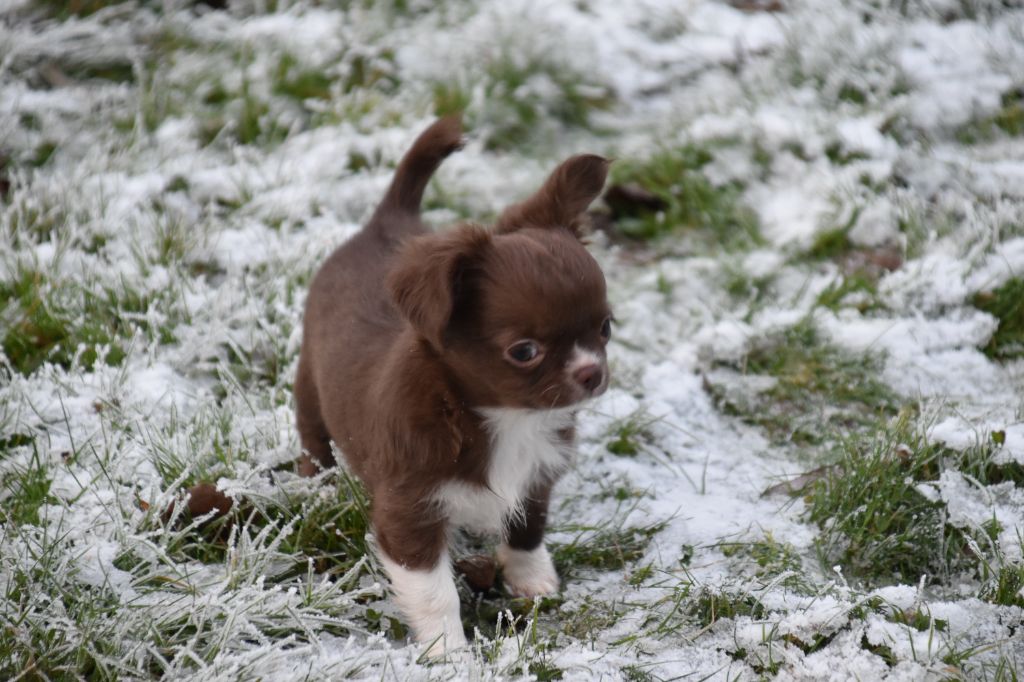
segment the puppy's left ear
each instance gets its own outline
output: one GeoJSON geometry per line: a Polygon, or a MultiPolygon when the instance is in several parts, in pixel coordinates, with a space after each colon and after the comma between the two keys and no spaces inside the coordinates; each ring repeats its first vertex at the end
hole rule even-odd
{"type": "Polygon", "coordinates": [[[406,243],[397,257],[396,264],[387,276],[387,287],[397,308],[423,338],[438,350],[443,349],[445,333],[451,322],[459,298],[470,272],[479,261],[491,242],[491,233],[476,225],[464,225],[444,233],[430,234],[415,238],[406,243]]]}
{"type": "Polygon", "coordinates": [[[556,168],[537,192],[526,200],[505,209],[499,217],[495,227],[497,232],[506,233],[525,227],[539,227],[543,228],[560,227],[571,229],[578,237],[579,217],[601,192],[607,177],[610,161],[597,155],[586,154],[571,157],[556,168]]]}

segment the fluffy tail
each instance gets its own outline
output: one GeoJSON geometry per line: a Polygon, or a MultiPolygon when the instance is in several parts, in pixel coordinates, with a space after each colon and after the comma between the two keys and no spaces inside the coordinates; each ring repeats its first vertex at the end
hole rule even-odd
{"type": "Polygon", "coordinates": [[[418,217],[424,191],[431,177],[445,158],[462,146],[462,136],[461,115],[451,115],[437,120],[419,136],[399,164],[391,184],[375,213],[370,225],[387,230],[385,218],[418,217]]]}

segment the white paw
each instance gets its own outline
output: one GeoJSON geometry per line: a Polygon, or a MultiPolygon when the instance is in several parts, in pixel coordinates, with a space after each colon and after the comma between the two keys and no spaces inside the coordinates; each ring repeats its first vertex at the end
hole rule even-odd
{"type": "Polygon", "coordinates": [[[390,579],[394,601],[411,627],[416,641],[426,648],[426,656],[435,659],[466,646],[467,642],[462,628],[459,597],[455,585],[449,557],[446,551],[436,566],[427,570],[417,570],[404,568],[380,552],[379,559],[390,579]]]}
{"type": "Polygon", "coordinates": [[[502,569],[503,580],[507,591],[513,596],[530,598],[552,594],[558,590],[559,580],[550,556],[544,545],[528,551],[513,549],[503,543],[497,550],[497,560],[502,569]]]}

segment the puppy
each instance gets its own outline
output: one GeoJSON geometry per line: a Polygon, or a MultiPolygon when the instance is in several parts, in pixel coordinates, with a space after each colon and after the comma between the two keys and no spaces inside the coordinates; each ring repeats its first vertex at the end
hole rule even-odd
{"type": "Polygon", "coordinates": [[[605,185],[609,162],[595,155],[577,155],[560,164],[536,194],[502,212],[492,230],[468,223],[435,235],[420,220],[420,204],[427,183],[441,162],[461,144],[460,120],[441,118],[420,135],[399,165],[390,187],[365,228],[330,256],[310,285],[304,320],[304,337],[295,385],[297,424],[303,448],[298,470],[306,476],[335,464],[330,443],[334,442],[372,497],[372,526],[397,604],[418,639],[433,657],[465,644],[447,539],[449,530],[459,527],[502,534],[497,556],[508,592],[528,598],[557,591],[558,577],[543,540],[551,487],[569,463],[575,410],[581,402],[605,392],[609,379],[605,348],[609,340],[611,316],[603,273],[579,240],[581,215],[605,185]]]}

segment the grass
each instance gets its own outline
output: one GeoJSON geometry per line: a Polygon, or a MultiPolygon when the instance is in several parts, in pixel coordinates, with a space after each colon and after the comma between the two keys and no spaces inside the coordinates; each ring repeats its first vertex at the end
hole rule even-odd
{"type": "MultiPolygon", "coordinates": [[[[208,114],[201,123],[199,136],[201,145],[206,146],[216,143],[228,145],[235,143],[245,145],[273,146],[284,140],[289,133],[289,129],[272,110],[270,102],[255,92],[248,77],[243,76],[239,89],[235,91],[229,91],[222,85],[208,92],[203,101],[209,106],[208,114]]],[[[244,75],[244,57],[241,67],[244,75]]]]}
{"type": "Polygon", "coordinates": [[[721,287],[736,302],[746,307],[744,320],[749,322],[757,310],[761,309],[766,302],[770,300],[776,280],[776,273],[771,273],[759,276],[753,276],[739,264],[729,261],[722,267],[721,287]]]}
{"type": "Polygon", "coordinates": [[[850,239],[850,232],[855,226],[862,212],[860,206],[851,211],[842,225],[819,232],[806,252],[794,258],[794,262],[832,261],[838,265],[840,271],[837,277],[817,298],[816,305],[835,311],[845,307],[852,307],[863,313],[882,309],[877,290],[878,281],[886,268],[892,268],[895,261],[895,254],[886,254],[888,262],[884,266],[872,261],[879,258],[872,255],[872,250],[859,247],[850,239]]]}
{"type": "MultiPolygon", "coordinates": [[[[1007,668],[1011,656],[984,656],[988,649],[1000,649],[999,643],[978,647],[966,646],[952,634],[949,621],[935,616],[924,602],[903,608],[876,595],[844,588],[838,591],[833,584],[818,584],[802,598],[791,599],[793,605],[776,610],[767,606],[763,597],[771,592],[765,588],[751,589],[748,583],[727,577],[725,584],[714,586],[702,584],[688,573],[673,585],[671,594],[661,601],[658,618],[650,617],[645,627],[660,639],[682,637],[685,641],[706,642],[733,660],[747,664],[758,676],[772,678],[796,655],[806,656],[828,649],[845,634],[861,632],[859,647],[876,656],[889,668],[904,662],[893,646],[871,641],[863,625],[870,617],[881,618],[905,631],[909,640],[911,633],[928,633],[928,658],[956,667],[959,679],[978,679],[977,675],[1007,668]],[[826,602],[837,597],[855,602],[846,613],[815,623],[809,631],[802,611],[810,615],[824,598],[826,602]]],[[[751,550],[756,553],[761,542],[722,545],[731,555],[740,556],[751,550]]],[[[769,535],[766,539],[771,557],[778,557],[775,544],[769,535]]],[[[923,651],[912,655],[917,661],[923,651]]]]}
{"type": "Polygon", "coordinates": [[[849,237],[849,233],[855,225],[861,210],[854,210],[845,224],[818,233],[807,252],[808,257],[815,260],[834,260],[848,253],[854,249],[854,245],[849,237]]]}
{"type": "MultiPolygon", "coordinates": [[[[990,680],[994,682],[1016,682],[1020,681],[1021,669],[1016,652],[1001,655],[994,661],[981,661],[971,672],[980,679],[990,680]]],[[[972,647],[963,652],[955,652],[942,660],[959,668],[960,656],[966,656],[967,660],[976,655],[984,652],[972,647]]]]}
{"type": "Polygon", "coordinates": [[[720,543],[718,546],[727,557],[734,558],[738,563],[738,569],[751,574],[756,578],[767,583],[781,578],[780,584],[796,590],[811,591],[799,552],[790,544],[776,539],[771,532],[766,532],[763,538],[754,542],[720,543]]]}
{"type": "Polygon", "coordinates": [[[290,52],[281,52],[271,61],[256,60],[254,46],[228,46],[215,48],[190,42],[188,37],[168,27],[148,44],[149,58],[141,73],[138,117],[122,117],[116,125],[130,131],[139,119],[146,134],[155,132],[167,120],[188,114],[195,122],[195,133],[200,145],[227,148],[238,144],[272,149],[293,133],[323,125],[335,125],[371,113],[373,107],[365,108],[360,103],[370,93],[387,94],[399,86],[394,71],[394,55],[388,48],[343,52],[329,67],[309,66],[290,52]],[[184,83],[175,80],[172,55],[188,50],[205,53],[211,65],[225,65],[225,70],[205,69],[184,83]],[[224,70],[240,74],[240,78],[224,77],[224,70]]]}
{"type": "MultiPolygon", "coordinates": [[[[669,590],[652,611],[641,628],[644,633],[659,640],[682,637],[691,638],[701,637],[721,621],[734,621],[740,618],[763,619],[768,615],[768,611],[759,597],[745,587],[729,585],[713,586],[702,584],[688,571],[684,570],[682,577],[671,576],[665,579],[669,590]]],[[[729,652],[733,658],[743,659],[747,652],[734,650],[729,652]]]]}
{"type": "Polygon", "coordinates": [[[861,312],[879,309],[881,305],[878,300],[877,279],[863,271],[857,271],[850,274],[844,274],[839,277],[821,292],[816,301],[817,305],[834,311],[846,307],[852,307],[861,312]]]}
{"type": "Polygon", "coordinates": [[[276,99],[267,105],[280,112],[283,118],[298,119],[299,123],[292,126],[299,130],[357,120],[364,115],[373,113],[373,99],[393,94],[401,84],[396,74],[395,53],[391,48],[381,46],[371,49],[367,47],[345,51],[332,65],[315,67],[302,64],[295,55],[285,52],[279,58],[276,66],[268,75],[271,93],[276,99]]]}
{"type": "MultiPolygon", "coordinates": [[[[327,488],[328,494],[294,496],[276,500],[243,500],[222,517],[215,519],[193,533],[184,533],[179,536],[179,543],[168,547],[171,558],[199,560],[204,563],[219,564],[232,559],[231,536],[240,533],[256,536],[266,531],[277,532],[276,547],[289,561],[291,568],[277,567],[277,580],[302,577],[310,569],[322,578],[330,579],[348,574],[369,552],[365,540],[368,529],[368,513],[369,501],[361,484],[346,473],[338,472],[336,484],[327,488]]],[[[154,518],[153,523],[164,524],[163,519],[154,518]]],[[[182,522],[190,521],[185,513],[182,522]]]]}
{"type": "MultiPolygon", "coordinates": [[[[1024,473],[1019,466],[996,464],[993,448],[986,443],[958,453],[928,441],[904,416],[880,432],[856,434],[840,442],[837,465],[811,486],[806,496],[807,518],[821,529],[816,544],[823,569],[839,564],[845,574],[864,580],[867,585],[917,582],[923,575],[940,584],[947,584],[965,571],[986,579],[993,578],[990,562],[979,550],[978,540],[992,530],[959,528],[950,524],[944,503],[921,492],[921,484],[937,481],[944,471],[960,471],[985,485],[1011,480],[1016,485],[1024,485],[1024,473]]],[[[993,593],[1005,596],[1016,579],[1012,572],[997,574],[993,593]]]]}
{"type": "Polygon", "coordinates": [[[560,632],[575,640],[587,642],[593,642],[599,637],[601,633],[616,624],[630,606],[614,600],[608,602],[587,596],[580,603],[576,603],[572,608],[561,608],[558,612],[558,621],[560,625],[560,632]]]}
{"type": "Polygon", "coordinates": [[[38,4],[48,8],[57,18],[64,19],[72,17],[85,17],[105,8],[125,4],[128,0],[38,0],[38,4]]]}
{"type": "Polygon", "coordinates": [[[753,594],[732,594],[708,590],[701,590],[689,608],[689,613],[702,628],[708,627],[722,619],[734,619],[738,617],[745,616],[757,619],[763,618],[767,612],[763,604],[753,594]]]}
{"type": "Polygon", "coordinates": [[[289,97],[300,102],[312,99],[325,100],[331,98],[331,87],[334,81],[323,69],[304,68],[293,55],[286,53],[279,58],[272,83],[272,89],[276,94],[289,97]]]}
{"type": "Polygon", "coordinates": [[[642,451],[643,443],[651,438],[648,427],[655,421],[645,415],[633,415],[620,421],[611,428],[611,437],[606,446],[607,451],[613,454],[625,457],[635,457],[642,451]]]}
{"type": "Polygon", "coordinates": [[[588,128],[592,111],[608,108],[611,102],[608,91],[568,64],[547,53],[500,50],[496,54],[483,57],[483,64],[477,75],[435,83],[433,87],[433,111],[439,116],[465,111],[465,125],[483,138],[485,146],[492,150],[522,149],[530,146],[550,144],[562,129],[588,128]]]}
{"type": "Polygon", "coordinates": [[[937,207],[925,206],[920,207],[908,206],[903,209],[897,223],[900,232],[905,242],[904,252],[907,259],[917,258],[923,255],[931,243],[954,232],[958,224],[958,217],[950,211],[944,211],[937,207]]]}
{"type": "Polygon", "coordinates": [[[992,359],[1007,360],[1024,357],[1024,279],[1012,278],[1003,285],[991,291],[980,293],[975,296],[973,302],[976,307],[994,316],[998,321],[998,328],[982,351],[992,359]]]}
{"type": "MultiPolygon", "coordinates": [[[[766,678],[774,677],[793,656],[807,656],[830,648],[836,640],[850,640],[844,634],[862,632],[858,644],[861,649],[877,656],[890,668],[903,661],[891,645],[871,642],[863,624],[871,616],[899,626],[908,633],[928,633],[930,657],[956,667],[964,678],[974,679],[971,675],[981,671],[1002,667],[1009,658],[1005,655],[995,660],[982,656],[979,662],[970,659],[985,652],[971,647],[963,648],[951,634],[949,621],[935,617],[925,604],[902,608],[878,596],[861,592],[839,591],[832,585],[819,585],[803,599],[797,598],[789,608],[774,609],[767,606],[763,597],[769,592],[763,589],[750,589],[747,583],[726,579],[726,584],[713,587],[698,582],[689,574],[674,584],[671,595],[661,601],[661,619],[651,619],[647,626],[661,637],[682,637],[686,641],[706,642],[732,659],[750,666],[757,675],[766,678]],[[813,625],[809,631],[802,611],[810,616],[823,598],[828,601],[841,595],[856,602],[846,613],[813,625]]],[[[729,546],[736,551],[743,554],[746,543],[729,546]]]]}
{"type": "MultiPolygon", "coordinates": [[[[2,530],[5,545],[23,556],[14,564],[10,553],[5,553],[5,608],[0,615],[0,675],[9,678],[28,674],[28,679],[148,677],[181,674],[198,662],[210,663],[221,651],[313,642],[324,632],[344,636],[363,627],[354,621],[374,591],[357,588],[356,581],[365,571],[366,500],[360,486],[344,478],[329,497],[317,494],[261,504],[237,505],[234,514],[207,526],[164,518],[160,509],[148,507],[136,532],[125,537],[111,569],[128,575],[135,597],[125,593],[112,575],[99,586],[77,580],[75,567],[63,564],[76,554],[73,537],[35,527],[32,508],[44,503],[67,505],[47,495],[44,473],[35,462],[23,476],[13,507],[5,507],[2,530]],[[209,579],[224,580],[219,596],[196,603],[196,595],[210,588],[209,579]],[[245,614],[247,636],[235,633],[232,612],[245,614]],[[194,569],[195,560],[210,564],[214,574],[194,569]],[[50,616],[56,602],[64,616],[57,621],[50,616]],[[186,649],[194,660],[180,656],[186,649]],[[219,532],[227,524],[231,532],[219,532]]],[[[107,520],[130,527],[117,505],[102,511],[107,520]]]]}
{"type": "Polygon", "coordinates": [[[666,522],[656,522],[645,526],[627,527],[618,522],[610,522],[601,526],[572,524],[559,528],[561,532],[575,533],[575,537],[568,543],[556,544],[552,549],[553,560],[560,573],[568,580],[581,570],[623,570],[643,557],[653,536],[665,527],[666,522]]]}
{"type": "Polygon", "coordinates": [[[475,595],[462,590],[463,629],[469,636],[478,631],[485,637],[495,639],[512,632],[520,634],[529,631],[535,640],[546,641],[556,635],[560,628],[562,600],[559,596],[546,597],[535,600],[511,597],[502,590],[492,589],[487,594],[475,595]]]}
{"type": "Polygon", "coordinates": [[[867,154],[859,151],[846,150],[840,142],[834,142],[825,147],[825,154],[831,163],[838,166],[845,166],[856,161],[863,160],[870,158],[867,154]]]}
{"type": "Polygon", "coordinates": [[[293,381],[294,350],[288,342],[299,320],[292,312],[309,280],[309,272],[289,273],[285,278],[279,278],[259,267],[250,272],[251,292],[263,302],[258,311],[262,318],[262,324],[245,338],[229,337],[220,346],[221,356],[216,370],[222,382],[214,392],[221,397],[226,396],[231,385],[247,391],[260,391],[272,389],[275,401],[280,405],[287,404],[293,381]]]}
{"type": "Polygon", "coordinates": [[[612,182],[623,185],[635,184],[659,198],[665,206],[664,210],[654,211],[640,208],[617,217],[617,229],[625,235],[636,239],[649,240],[677,232],[692,231],[727,250],[745,249],[764,244],[756,215],[742,200],[742,188],[734,184],[715,186],[701,170],[715,158],[712,147],[690,144],[677,149],[664,150],[645,160],[621,160],[612,166],[612,182]]]}
{"type": "Polygon", "coordinates": [[[0,509],[0,523],[20,525],[39,525],[39,511],[42,506],[54,501],[50,493],[51,480],[46,464],[41,457],[32,437],[21,435],[15,435],[8,439],[0,451],[5,457],[10,456],[9,449],[20,446],[25,447],[32,446],[32,456],[24,466],[13,466],[0,474],[0,498],[2,502],[0,509]]]}
{"type": "Polygon", "coordinates": [[[994,114],[977,119],[962,126],[955,134],[956,139],[963,144],[971,145],[986,142],[993,142],[1004,136],[1018,137],[1024,135],[1024,89],[1017,88],[1002,94],[1000,107],[994,114]]]}
{"type": "Polygon", "coordinates": [[[51,141],[43,141],[36,149],[30,163],[32,166],[39,167],[46,165],[53,155],[57,148],[57,144],[51,141]]]}
{"type": "Polygon", "coordinates": [[[1024,568],[1024,564],[1012,564],[1004,563],[993,570],[991,566],[986,566],[988,575],[978,597],[990,603],[1006,606],[1016,606],[1024,609],[1024,568]]]}
{"type": "MultiPolygon", "coordinates": [[[[3,633],[0,637],[0,673],[7,678],[28,674],[30,679],[149,677],[182,674],[198,663],[209,664],[224,650],[250,650],[267,646],[280,647],[284,638],[293,646],[307,642],[321,633],[347,634],[353,630],[349,616],[359,608],[346,596],[357,573],[336,582],[309,582],[283,597],[276,583],[264,587],[265,578],[232,566],[228,592],[217,603],[201,605],[194,602],[197,585],[187,576],[166,573],[168,568],[141,561],[133,567],[134,587],[143,597],[130,607],[134,617],[126,621],[120,599],[110,586],[96,588],[70,579],[66,566],[54,565],[55,545],[48,545],[49,555],[35,555],[27,568],[16,570],[6,589],[3,633]],[[249,614],[246,619],[249,637],[243,639],[232,633],[233,623],[223,610],[240,608],[249,614]],[[38,599],[45,594],[63,610],[63,618],[57,622],[45,615],[56,605],[38,599]],[[146,624],[132,632],[125,622],[146,624]],[[189,651],[185,658],[178,652],[189,651]]],[[[243,549],[266,552],[268,557],[279,557],[266,536],[240,542],[243,549]]],[[[266,568],[261,562],[253,568],[266,568]]]]}
{"type": "MultiPolygon", "coordinates": [[[[642,402],[636,413],[597,435],[585,427],[579,491],[562,484],[555,495],[586,501],[559,507],[549,542],[565,591],[536,601],[511,598],[499,589],[463,597],[464,626],[477,632],[470,676],[571,680],[591,673],[584,660],[633,680],[743,676],[770,678],[804,656],[862,648],[910,676],[922,665],[965,679],[1017,679],[1020,665],[1010,644],[985,640],[1020,608],[1024,573],[1009,529],[1024,468],[1004,458],[1013,423],[976,448],[956,453],[921,438],[882,377],[882,357],[842,351],[809,318],[754,341],[743,360],[718,364],[711,374],[738,379],[740,396],[708,386],[721,407],[743,420],[702,419],[706,398],[663,383],[645,396],[636,388],[665,375],[646,371],[662,363],[692,364],[690,335],[722,319],[792,311],[801,273],[839,271],[811,307],[914,317],[915,309],[880,310],[877,271],[855,265],[868,252],[850,238],[860,214],[846,214],[802,253],[766,241],[748,199],[807,173],[823,172],[822,186],[854,182],[856,196],[893,201],[909,259],[968,242],[965,223],[977,224],[991,245],[1018,233],[1015,196],[984,197],[927,161],[934,143],[956,164],[960,142],[991,145],[1021,134],[1021,93],[1007,92],[998,110],[956,131],[919,131],[898,99],[909,87],[885,57],[902,50],[890,9],[836,10],[833,44],[813,55],[814,39],[759,46],[686,66],[660,62],[695,30],[685,12],[630,15],[630,28],[662,45],[597,45],[598,61],[586,63],[586,37],[522,34],[519,16],[464,2],[258,2],[231,10],[95,0],[38,0],[23,9],[32,26],[11,25],[8,73],[19,88],[0,165],[0,251],[0,340],[4,355],[0,393],[0,679],[265,678],[287,673],[320,678],[442,676],[447,668],[412,668],[407,626],[386,601],[367,544],[367,496],[359,483],[340,473],[313,484],[290,475],[295,448],[291,395],[304,291],[314,267],[360,218],[364,197],[426,114],[464,111],[472,143],[429,192],[428,207],[469,219],[487,218],[533,169],[574,151],[639,150],[614,164],[612,182],[644,190],[612,210],[611,248],[595,238],[612,299],[645,271],[659,273],[654,289],[624,303],[643,323],[681,329],[679,342],[609,348],[621,389],[642,402]],[[883,119],[889,134],[907,143],[891,173],[854,171],[863,155],[834,142],[837,118],[883,119]],[[168,513],[168,505],[200,481],[215,481],[237,496],[231,512],[213,521],[168,513]],[[994,499],[992,519],[951,524],[952,505],[929,493],[942,477],[963,476],[981,500],[994,499]],[[790,468],[793,456],[831,475],[802,489],[805,498],[757,497],[766,469],[790,468]],[[913,660],[900,645],[858,635],[866,621],[936,638],[942,662],[913,660]],[[418,63],[421,47],[466,27],[483,40],[464,65],[418,63]],[[281,245],[280,252],[245,266],[219,262],[227,229],[281,245]],[[930,583],[909,609],[874,599],[861,587],[913,582],[926,571],[930,583]],[[343,38],[306,45],[290,27],[319,16],[343,26],[343,38]],[[736,460],[716,457],[716,449],[752,432],[767,434],[772,447],[736,460]],[[757,248],[789,261],[777,272],[752,275],[736,252],[757,248]],[[868,54],[843,23],[868,21],[893,42],[868,54]],[[733,542],[753,514],[778,516],[761,535],[733,542]],[[935,594],[958,602],[947,623],[928,608],[935,594]],[[474,173],[499,154],[508,181],[474,173]],[[801,87],[770,80],[790,61],[801,87]],[[713,277],[724,295],[704,297],[695,279],[713,277]],[[808,117],[779,122],[795,101],[808,117]],[[821,603],[834,603],[837,616],[822,620],[821,603]],[[796,124],[809,126],[807,138],[792,139],[796,124]],[[698,258],[659,260],[665,250],[698,258]],[[487,45],[487,30],[507,33],[487,45]],[[719,503],[721,520],[702,506],[719,503]]],[[[985,353],[1011,373],[1024,345],[1019,277],[970,301],[1000,321],[985,353]]],[[[551,17],[606,23],[611,15],[582,3],[561,6],[551,17]]],[[[924,23],[937,21],[933,10],[905,3],[924,23]]],[[[798,28],[808,12],[787,6],[798,28]]]]}
{"type": "Polygon", "coordinates": [[[498,612],[487,631],[494,635],[486,634],[474,642],[481,659],[492,665],[496,676],[503,679],[530,677],[540,679],[554,680],[561,679],[567,671],[557,665],[552,654],[557,652],[555,628],[551,619],[557,617],[547,600],[539,600],[527,605],[524,600],[518,600],[525,604],[525,608],[498,612]]]}
{"type": "Polygon", "coordinates": [[[809,316],[789,329],[756,341],[745,357],[739,363],[718,363],[741,373],[771,377],[776,380],[772,386],[758,395],[738,396],[709,381],[708,388],[723,409],[765,429],[773,442],[803,445],[820,444],[843,432],[871,427],[881,418],[894,415],[898,407],[897,397],[877,376],[881,368],[881,359],[871,355],[846,352],[825,341],[809,316]]]}
{"type": "Polygon", "coordinates": [[[0,282],[0,313],[5,321],[7,330],[2,339],[3,350],[13,369],[27,376],[47,361],[68,369],[75,363],[90,370],[98,361],[116,367],[123,362],[135,332],[148,330],[162,336],[161,330],[153,330],[143,317],[150,304],[149,298],[129,288],[94,288],[74,282],[52,280],[39,272],[23,269],[13,281],[0,282]]]}
{"type": "Polygon", "coordinates": [[[63,198],[41,194],[33,196],[20,193],[12,197],[10,202],[5,205],[2,214],[5,224],[11,232],[14,239],[23,243],[33,241],[39,242],[50,241],[64,232],[70,224],[80,223],[88,217],[86,212],[72,210],[63,198]]]}

